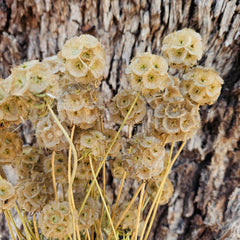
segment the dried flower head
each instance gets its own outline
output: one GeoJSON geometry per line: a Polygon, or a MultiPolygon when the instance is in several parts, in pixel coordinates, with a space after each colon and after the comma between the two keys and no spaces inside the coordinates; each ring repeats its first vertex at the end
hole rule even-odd
{"type": "Polygon", "coordinates": [[[183,96],[186,97],[195,103],[201,105],[208,104],[212,104],[216,101],[220,94],[223,82],[223,80],[216,71],[210,68],[206,68],[198,66],[194,68],[190,69],[183,75],[183,79],[180,84],[180,90],[183,96]]]}
{"type": "Polygon", "coordinates": [[[15,189],[14,188],[12,184],[6,180],[0,180],[0,213],[3,210],[10,210],[14,206],[16,199],[15,189]]]}
{"type": "Polygon", "coordinates": [[[151,54],[152,53],[142,53],[132,59],[131,63],[126,70],[127,76],[132,88],[138,91],[141,91],[142,94],[146,95],[146,94],[158,92],[165,89],[168,85],[169,77],[167,73],[168,69],[168,65],[166,60],[163,57],[151,54]]]}
{"type": "Polygon", "coordinates": [[[203,52],[203,48],[202,39],[199,33],[198,33],[191,29],[186,28],[181,30],[171,33],[164,38],[162,50],[163,50],[163,55],[168,61],[171,66],[175,68],[181,68],[185,66],[190,66],[196,64],[198,59],[199,60],[202,56],[203,52]]]}
{"type": "MultiPolygon", "coordinates": [[[[109,111],[112,119],[115,123],[120,124],[121,124],[124,119],[129,111],[132,104],[133,104],[135,97],[136,99],[136,94],[134,91],[126,90],[122,90],[113,98],[112,102],[109,106],[109,111]]],[[[145,116],[146,111],[145,102],[144,100],[140,95],[132,110],[126,122],[126,125],[133,125],[138,123],[143,120],[144,115],[145,116]]]]}

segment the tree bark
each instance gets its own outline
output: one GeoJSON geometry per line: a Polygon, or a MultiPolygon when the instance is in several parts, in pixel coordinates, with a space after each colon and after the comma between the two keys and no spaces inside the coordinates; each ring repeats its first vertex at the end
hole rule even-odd
{"type": "MultiPolygon", "coordinates": [[[[149,239],[167,240],[184,239],[200,239],[204,240],[217,239],[240,239],[240,128],[239,124],[240,114],[240,96],[239,43],[240,9],[239,0],[147,0],[88,0],[84,1],[38,0],[0,0],[0,77],[4,78],[8,76],[12,67],[27,60],[40,59],[56,54],[67,39],[83,33],[94,34],[105,47],[107,58],[107,64],[103,82],[101,88],[106,99],[110,99],[118,90],[126,85],[125,67],[129,64],[130,59],[138,52],[149,51],[155,54],[161,54],[161,45],[163,37],[169,33],[186,27],[193,28],[201,34],[205,49],[200,65],[216,68],[225,81],[220,98],[214,105],[201,107],[202,127],[198,134],[187,143],[171,174],[171,178],[175,187],[174,195],[169,203],[159,209],[149,239]]],[[[109,183],[111,187],[110,191],[114,197],[119,182],[114,180],[109,183]]],[[[6,231],[2,231],[1,239],[11,239],[6,231]]]]}

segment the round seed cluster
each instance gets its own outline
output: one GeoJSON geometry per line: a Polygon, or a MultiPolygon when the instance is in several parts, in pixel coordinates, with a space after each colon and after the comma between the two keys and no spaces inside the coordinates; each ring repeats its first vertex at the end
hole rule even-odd
{"type": "Polygon", "coordinates": [[[73,233],[72,221],[72,215],[70,211],[69,204],[70,203],[66,202],[53,201],[45,206],[41,212],[39,216],[39,225],[41,230],[45,237],[50,238],[57,238],[62,239],[69,236],[73,233]]]}
{"type": "Polygon", "coordinates": [[[168,65],[166,60],[163,57],[149,53],[142,53],[132,59],[131,63],[126,70],[127,76],[132,88],[138,91],[145,95],[151,93],[158,92],[165,89],[168,85],[169,78],[167,73],[168,69],[168,65]]]}
{"type": "Polygon", "coordinates": [[[158,175],[164,170],[166,161],[168,156],[165,150],[161,145],[161,142],[157,138],[143,134],[136,134],[133,138],[128,140],[126,148],[124,151],[123,162],[123,166],[126,170],[128,175],[132,178],[144,180],[149,179],[158,175]]]}
{"type": "Polygon", "coordinates": [[[160,137],[162,139],[163,135],[168,139],[165,141],[169,142],[184,141],[192,137],[196,132],[199,126],[200,122],[200,117],[197,106],[193,104],[188,100],[181,97],[174,97],[176,98],[171,98],[161,102],[154,110],[154,115],[152,123],[153,133],[156,137],[160,137]]]}
{"type": "MultiPolygon", "coordinates": [[[[171,197],[172,197],[174,189],[172,184],[170,180],[167,178],[163,187],[163,190],[160,198],[159,205],[163,205],[167,204],[171,197]]],[[[148,195],[151,199],[153,201],[155,197],[162,182],[163,178],[162,176],[161,176],[156,179],[152,180],[149,181],[147,185],[146,190],[148,194],[148,195]]]]}
{"type": "Polygon", "coordinates": [[[99,41],[94,37],[90,35],[82,35],[79,37],[75,37],[67,41],[64,45],[62,51],[60,51],[59,55],[66,59],[65,68],[68,73],[74,78],[76,83],[85,84],[93,84],[96,86],[100,85],[103,75],[106,61],[105,52],[99,41]]]}
{"type": "Polygon", "coordinates": [[[188,70],[183,76],[183,79],[180,84],[180,90],[183,96],[186,97],[195,103],[201,105],[208,104],[212,104],[216,101],[220,94],[222,85],[223,84],[223,80],[215,70],[210,68],[204,68],[199,66],[188,70]]]}
{"type": "Polygon", "coordinates": [[[190,66],[196,64],[197,60],[199,60],[202,56],[203,52],[203,48],[202,39],[199,33],[196,33],[194,30],[185,28],[179,31],[177,31],[166,36],[163,41],[162,52],[163,50],[163,55],[167,60],[172,67],[177,68],[182,68],[185,66],[190,66]]]}
{"type": "Polygon", "coordinates": [[[1,214],[2,210],[8,210],[12,209],[14,205],[16,200],[16,196],[15,189],[12,184],[5,180],[0,180],[0,212],[1,214]]]}
{"type": "Polygon", "coordinates": [[[5,165],[3,164],[8,164],[15,159],[17,155],[21,153],[22,149],[22,141],[19,135],[18,134],[7,129],[0,129],[0,164],[5,165]]]}
{"type": "Polygon", "coordinates": [[[81,230],[88,229],[92,226],[94,225],[94,224],[99,218],[100,217],[101,205],[98,199],[95,199],[91,197],[89,197],[80,215],[79,216],[79,229],[81,230]]]}
{"type": "Polygon", "coordinates": [[[59,115],[60,120],[67,123],[69,125],[73,124],[78,126],[83,129],[87,129],[93,127],[96,123],[100,116],[100,111],[102,108],[102,103],[101,96],[99,91],[95,90],[82,89],[79,85],[74,85],[69,87],[58,100],[57,107],[59,115]]]}
{"type": "MultiPolygon", "coordinates": [[[[128,112],[136,97],[136,93],[132,91],[124,90],[123,90],[117,94],[113,99],[112,102],[109,107],[109,111],[112,119],[115,123],[120,124],[122,123],[128,112]]],[[[126,125],[133,125],[138,123],[142,120],[146,113],[145,102],[143,98],[139,97],[136,103],[133,108],[133,109],[126,122],[126,125]]]]}

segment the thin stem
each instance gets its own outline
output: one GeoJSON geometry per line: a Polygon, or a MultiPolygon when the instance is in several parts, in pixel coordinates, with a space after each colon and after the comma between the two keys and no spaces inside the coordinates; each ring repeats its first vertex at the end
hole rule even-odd
{"type": "MultiPolygon", "coordinates": [[[[177,158],[180,154],[186,142],[187,141],[183,141],[178,151],[172,160],[167,168],[166,172],[164,176],[158,191],[157,195],[154,200],[155,200],[157,196],[157,201],[155,203],[156,205],[150,222],[144,240],[147,240],[149,234],[155,217],[156,215],[157,210],[158,206],[161,196],[164,185],[167,178],[171,170],[171,169],[177,158]]],[[[169,158],[171,158],[171,154],[172,156],[174,142],[173,141],[172,146],[170,152],[170,154],[169,158]]]]}
{"type": "Polygon", "coordinates": [[[140,214],[143,212],[141,211],[143,199],[144,193],[144,191],[146,183],[144,181],[144,184],[141,191],[139,203],[138,208],[138,213],[136,223],[135,236],[135,240],[137,240],[138,232],[139,223],[140,219],[140,214]]]}
{"type": "Polygon", "coordinates": [[[31,235],[34,240],[34,233],[31,226],[25,213],[25,211],[22,211],[23,215],[23,217],[27,225],[29,232],[31,235]]]}
{"type": "Polygon", "coordinates": [[[91,239],[88,229],[86,229],[86,234],[88,239],[91,240],[91,239]]]}
{"type": "Polygon", "coordinates": [[[53,111],[49,105],[48,103],[47,106],[50,112],[56,123],[61,130],[64,135],[69,143],[71,147],[71,149],[73,153],[74,158],[74,162],[73,169],[71,177],[71,182],[71,186],[73,182],[76,174],[78,158],[77,157],[77,152],[73,143],[65,129],[64,129],[62,125],[53,111]]]}
{"type": "Polygon", "coordinates": [[[142,210],[143,212],[149,202],[150,200],[150,198],[148,197],[142,208],[142,210]]]}
{"type": "Polygon", "coordinates": [[[52,166],[52,177],[53,183],[54,193],[55,199],[57,202],[57,192],[56,183],[55,170],[55,166],[54,162],[55,158],[55,151],[53,151],[52,154],[51,162],[52,166]]]}
{"type": "Polygon", "coordinates": [[[126,171],[124,171],[124,172],[121,183],[119,191],[117,197],[115,205],[112,211],[112,221],[114,221],[115,213],[115,212],[117,208],[118,203],[120,198],[123,187],[124,182],[126,177],[126,171]]]}
{"type": "Polygon", "coordinates": [[[33,217],[33,219],[34,229],[36,237],[37,240],[40,240],[37,226],[36,217],[34,212],[33,217]]]}
{"type": "Polygon", "coordinates": [[[110,224],[113,230],[114,235],[116,240],[117,240],[117,237],[114,227],[111,217],[111,216],[107,207],[104,197],[102,193],[102,191],[97,181],[96,176],[96,175],[93,168],[91,154],[89,157],[89,161],[90,163],[91,169],[94,179],[94,180],[99,192],[102,199],[102,201],[104,205],[107,215],[109,219],[110,224]]]}
{"type": "Polygon", "coordinates": [[[20,210],[17,205],[16,203],[15,206],[15,207],[20,218],[24,228],[26,235],[27,240],[31,240],[31,234],[30,234],[26,225],[26,223],[22,215],[20,210]]]}
{"type": "Polygon", "coordinates": [[[20,238],[26,239],[23,235],[19,229],[16,225],[12,215],[10,211],[8,209],[7,211],[8,215],[14,227],[16,232],[19,239],[22,239],[20,238]]]}
{"type": "MultiPolygon", "coordinates": [[[[139,187],[137,191],[131,200],[127,207],[122,214],[119,220],[115,226],[115,231],[121,223],[125,216],[128,211],[134,202],[137,197],[139,193],[142,189],[144,187],[144,183],[142,183],[139,187]]],[[[110,240],[112,236],[112,232],[108,238],[108,240],[110,240]]]]}
{"type": "Polygon", "coordinates": [[[10,234],[13,240],[15,239],[15,238],[12,228],[9,218],[8,214],[6,210],[4,210],[4,214],[9,228],[10,234]]]}
{"type": "MultiPolygon", "coordinates": [[[[145,200],[148,194],[148,192],[146,190],[143,197],[142,205],[142,209],[145,205],[145,200]]],[[[147,198],[147,200],[148,200],[148,199],[147,198]]]]}
{"type": "MultiPolygon", "coordinates": [[[[73,233],[74,231],[73,236],[75,240],[76,237],[76,233],[75,216],[74,212],[75,206],[75,204],[73,194],[71,180],[71,157],[72,147],[70,143],[69,147],[68,160],[68,186],[69,184],[68,192],[68,199],[70,208],[72,213],[73,219],[73,233]]],[[[70,140],[72,143],[74,134],[75,129],[75,125],[74,125],[71,132],[71,136],[70,140]]]]}
{"type": "MultiPolygon", "coordinates": [[[[96,177],[97,177],[99,173],[109,154],[119,135],[124,125],[133,109],[134,106],[140,94],[140,92],[139,92],[134,100],[134,101],[129,110],[120,127],[112,142],[107,151],[96,172],[96,177]]],[[[87,193],[81,206],[78,214],[80,215],[81,211],[82,211],[84,206],[95,183],[94,181],[93,181],[90,186],[87,193]]]]}

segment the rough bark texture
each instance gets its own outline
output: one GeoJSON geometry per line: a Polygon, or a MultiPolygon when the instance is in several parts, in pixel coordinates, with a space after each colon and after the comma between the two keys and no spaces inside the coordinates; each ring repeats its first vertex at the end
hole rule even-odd
{"type": "MultiPolygon", "coordinates": [[[[240,129],[239,125],[240,113],[239,39],[240,11],[239,1],[235,0],[148,0],[122,0],[88,0],[84,1],[38,0],[0,0],[0,75],[5,78],[9,75],[11,67],[26,60],[39,59],[56,54],[67,39],[82,33],[89,33],[95,35],[105,47],[107,58],[107,64],[102,89],[108,99],[120,88],[127,84],[124,69],[130,60],[137,52],[150,51],[157,54],[161,54],[161,43],[164,36],[172,31],[188,27],[195,29],[202,35],[205,47],[205,52],[200,64],[215,68],[225,80],[222,93],[217,103],[209,107],[201,107],[202,128],[196,136],[188,142],[171,175],[175,188],[174,195],[168,205],[159,208],[152,232],[149,239],[165,239],[169,240],[182,239],[240,239],[240,129]]],[[[11,239],[1,228],[1,239],[11,239]]],[[[113,189],[117,188],[118,180],[110,183],[113,189]]]]}

